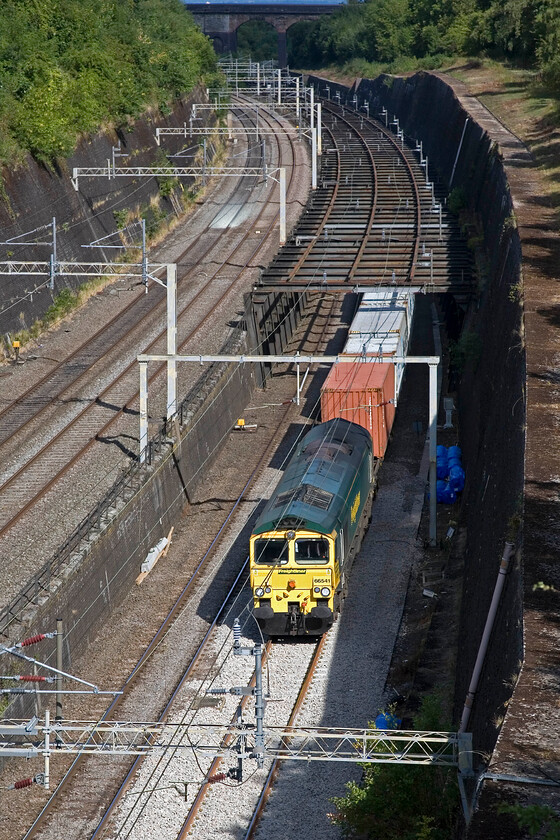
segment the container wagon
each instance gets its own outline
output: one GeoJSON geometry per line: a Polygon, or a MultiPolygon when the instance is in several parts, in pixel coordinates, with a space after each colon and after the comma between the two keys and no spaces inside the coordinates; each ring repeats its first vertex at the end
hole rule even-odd
{"type": "Polygon", "coordinates": [[[414,305],[414,289],[396,289],[381,287],[375,291],[364,294],[349,330],[348,337],[341,356],[362,356],[361,362],[340,362],[331,369],[321,391],[321,416],[324,421],[340,417],[359,424],[368,430],[372,438],[374,455],[378,458],[383,458],[389,438],[404,374],[405,364],[388,362],[383,360],[406,355],[409,343],[414,305]]]}

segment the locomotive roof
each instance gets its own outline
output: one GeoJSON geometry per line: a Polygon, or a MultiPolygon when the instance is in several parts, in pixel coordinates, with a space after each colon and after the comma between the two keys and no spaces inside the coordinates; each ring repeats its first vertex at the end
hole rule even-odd
{"type": "Polygon", "coordinates": [[[260,516],[253,531],[254,535],[271,531],[301,528],[327,534],[333,531],[345,507],[349,502],[348,496],[355,476],[372,448],[371,438],[367,429],[339,417],[316,426],[305,436],[298,446],[273,494],[260,516]]]}

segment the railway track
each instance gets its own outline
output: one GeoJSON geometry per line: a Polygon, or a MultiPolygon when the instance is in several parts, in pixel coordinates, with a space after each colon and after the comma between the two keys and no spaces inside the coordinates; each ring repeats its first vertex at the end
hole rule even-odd
{"type": "MultiPolygon", "coordinates": [[[[161,352],[164,345],[164,294],[156,287],[147,295],[143,295],[95,334],[33,387],[18,397],[0,416],[5,431],[0,447],[3,465],[0,492],[3,513],[0,522],[0,539],[10,554],[26,540],[20,537],[38,508],[48,509],[53,500],[47,497],[56,491],[58,509],[64,508],[60,482],[75,483],[77,469],[88,450],[94,463],[103,458],[108,444],[117,456],[109,460],[99,479],[82,494],[81,504],[70,501],[63,515],[68,532],[112,483],[128,459],[136,457],[134,442],[138,434],[129,418],[137,413],[137,375],[135,357],[138,352],[161,352]]],[[[180,350],[189,347],[189,341],[209,352],[217,350],[212,318],[240,306],[243,285],[247,283],[245,269],[260,258],[261,252],[275,234],[277,198],[260,209],[252,224],[219,238],[210,221],[197,239],[178,256],[178,265],[191,267],[179,272],[178,297],[178,333],[180,350]]],[[[288,194],[297,177],[293,137],[289,133],[275,151],[276,159],[287,165],[290,173],[288,194]]],[[[250,194],[242,183],[236,195],[241,212],[245,213],[250,194]]],[[[164,389],[162,370],[160,365],[151,375],[151,390],[164,389]]],[[[179,371],[180,387],[186,392],[193,383],[193,372],[179,371]]],[[[165,414],[164,396],[154,399],[153,415],[165,414]]],[[[53,551],[62,534],[51,541],[53,551]]],[[[49,545],[43,540],[42,551],[48,551],[49,545]]],[[[81,472],[90,472],[87,461],[81,472]]],[[[271,124],[277,124],[277,118],[269,116],[271,124]]],[[[253,152],[261,154],[261,146],[253,152]]]]}
{"type": "Polygon", "coordinates": [[[335,287],[338,291],[350,290],[354,284],[415,286],[428,290],[453,290],[457,293],[466,293],[469,289],[472,269],[471,258],[461,237],[455,220],[447,210],[437,187],[427,180],[428,161],[422,158],[414,143],[395,136],[389,128],[346,107],[323,100],[324,133],[323,158],[320,182],[305,213],[289,241],[262,276],[259,289],[335,287]]]}
{"type": "MultiPolygon", "coordinates": [[[[347,137],[348,143],[342,141],[342,134],[337,139],[335,148],[347,146],[338,151],[325,153],[334,159],[336,176],[332,178],[333,183],[329,186],[329,166],[331,162],[328,157],[323,170],[323,181],[326,185],[324,189],[330,190],[330,196],[325,206],[325,196],[316,196],[311,204],[310,209],[318,200],[323,200],[323,222],[319,221],[319,227],[322,223],[320,235],[316,233],[300,233],[300,231],[316,231],[316,227],[313,221],[308,228],[304,227],[309,221],[309,212],[305,217],[293,238],[296,249],[291,258],[291,272],[290,277],[294,277],[293,284],[298,289],[298,284],[307,289],[318,286],[324,295],[325,286],[334,285],[339,282],[344,282],[349,291],[356,280],[356,274],[364,268],[364,261],[371,243],[370,232],[375,230],[376,220],[382,217],[376,216],[379,200],[370,195],[369,203],[364,208],[360,208],[360,198],[355,198],[354,181],[350,179],[350,172],[348,183],[342,167],[351,167],[356,158],[355,153],[357,149],[353,144],[352,135],[347,137]],[[344,255],[340,265],[336,270],[340,272],[339,278],[344,274],[346,279],[330,282],[328,272],[325,284],[323,276],[325,261],[334,253],[333,246],[340,245],[344,255]],[[353,223],[354,216],[353,211],[364,210],[360,214],[361,237],[356,236],[356,228],[353,223]],[[338,195],[343,182],[343,187],[348,189],[344,198],[340,195],[341,204],[337,203],[338,195]],[[348,280],[349,272],[353,272],[353,280],[348,280]],[[339,235],[342,240],[337,243],[335,237],[339,235]],[[305,267],[309,258],[311,269],[305,267]],[[320,283],[316,283],[317,276],[321,277],[320,283]],[[348,224],[348,229],[342,226],[348,224]],[[310,237],[306,242],[305,236],[310,237]],[[298,236],[300,241],[297,245],[298,236]],[[339,226],[337,231],[335,225],[339,226]]],[[[422,254],[422,242],[417,230],[411,237],[407,228],[408,245],[406,258],[411,270],[415,267],[415,255],[422,254]]],[[[369,178],[379,181],[379,172],[372,163],[372,156],[365,143],[363,150],[361,145],[359,159],[365,162],[357,165],[358,169],[367,169],[365,161],[370,161],[369,178]]],[[[90,811],[88,817],[88,830],[91,830],[94,821],[90,811]]],[[[338,126],[342,116],[335,114],[334,127],[338,126]]],[[[356,175],[356,183],[360,185],[360,190],[365,189],[363,182],[356,175]]],[[[384,264],[388,264],[390,249],[386,248],[385,260],[384,264]]],[[[84,789],[84,797],[90,792],[86,782],[84,789]]],[[[36,836],[49,837],[48,829],[44,828],[46,833],[36,836]]],[[[147,718],[146,712],[135,717],[147,718]]],[[[142,823],[143,818],[135,823],[135,827],[142,823]]],[[[394,166],[405,168],[403,164],[395,164],[394,166]]],[[[76,810],[70,807],[70,814],[76,810]]],[[[351,129],[345,127],[346,134],[351,129]]],[[[392,272],[397,269],[390,268],[392,278],[392,272]]],[[[381,234],[381,243],[385,241],[381,234]]],[[[146,692],[146,683],[142,689],[146,692]]],[[[420,221],[420,230],[423,225],[420,221]]],[[[420,220],[422,216],[420,207],[420,220]]]]}
{"type": "MultiPolygon", "coordinates": [[[[376,216],[376,204],[373,199],[369,205],[364,207],[364,214],[358,225],[363,229],[376,230],[376,223],[382,226],[390,233],[386,236],[390,241],[385,244],[385,237],[380,235],[382,246],[377,248],[372,244],[370,236],[362,236],[360,240],[355,238],[355,231],[349,223],[346,228],[340,227],[340,231],[350,231],[343,234],[348,252],[346,260],[343,252],[341,259],[345,271],[351,272],[354,278],[361,267],[362,272],[369,252],[376,254],[382,261],[384,282],[389,282],[387,272],[393,280],[393,272],[403,271],[413,278],[418,266],[419,257],[425,253],[419,233],[422,227],[423,202],[414,177],[410,177],[411,189],[417,195],[416,218],[420,220],[416,223],[399,215],[401,205],[395,205],[389,214],[382,212],[376,216]],[[406,240],[406,245],[394,255],[395,229],[404,231],[402,238],[406,240]],[[386,253],[379,255],[385,249],[386,253]]],[[[206,782],[180,828],[169,826],[167,832],[163,831],[160,836],[174,838],[190,837],[227,836],[241,836],[240,832],[247,809],[246,799],[251,797],[251,793],[244,797],[240,789],[232,796],[230,783],[222,778],[221,783],[213,784],[206,782]],[[210,804],[211,799],[219,803],[214,806],[210,804]]],[[[302,266],[310,265],[309,274],[305,275],[307,289],[311,284],[310,278],[317,276],[324,264],[326,251],[321,252],[321,238],[328,241],[330,235],[329,220],[337,219],[336,224],[344,225],[345,216],[337,216],[337,186],[340,182],[343,160],[344,154],[336,163],[336,175],[333,179],[333,191],[328,203],[323,202],[321,221],[317,224],[309,223],[309,213],[298,227],[295,235],[297,254],[291,258],[291,271],[283,270],[283,279],[289,272],[291,277],[296,277],[302,266]]],[[[271,767],[264,788],[246,833],[242,834],[248,839],[258,835],[260,818],[265,809],[266,798],[277,768],[271,767]]],[[[329,644],[331,649],[323,664],[323,675],[319,680],[318,693],[324,695],[319,701],[319,707],[325,703],[325,683],[329,683],[328,672],[337,654],[337,647],[340,643],[334,632],[329,644]]],[[[402,171],[412,169],[401,163],[384,166],[378,164],[374,180],[378,183],[386,178],[389,185],[392,177],[402,194],[403,185],[409,176],[405,176],[405,181],[400,182],[395,173],[395,166],[402,167],[402,171]]],[[[317,667],[320,658],[319,654],[312,659],[308,681],[296,704],[298,709],[304,704],[312,674],[317,667]]],[[[123,832],[122,837],[140,838],[148,835],[146,825],[143,829],[137,821],[130,832],[123,832]]],[[[284,837],[290,834],[283,819],[271,817],[275,827],[275,836],[284,837]]],[[[299,681],[300,666],[292,661],[289,679],[283,678],[282,684],[292,684],[299,681]]],[[[162,820],[161,811],[154,810],[151,817],[145,822],[152,827],[162,820]]],[[[293,813],[295,801],[300,802],[302,798],[292,789],[288,807],[293,813]]],[[[378,192],[380,207],[386,208],[389,202],[381,188],[378,192]]],[[[218,763],[208,766],[206,774],[213,778],[219,769],[218,763]]],[[[376,696],[380,703],[383,686],[383,681],[376,689],[376,696]]],[[[270,838],[270,819],[262,836],[270,838]]],[[[410,209],[410,201],[400,198],[405,209],[410,209]]],[[[269,663],[274,662],[275,648],[269,654],[269,663]]],[[[176,811],[178,807],[168,803],[165,809],[176,811]]],[[[314,773],[315,783],[320,786],[319,775],[314,773]]],[[[294,650],[292,660],[296,659],[299,652],[294,650]]],[[[375,714],[376,709],[370,705],[371,715],[375,714]]],[[[349,198],[348,193],[343,202],[348,205],[349,198]]],[[[249,780],[246,787],[254,787],[249,780]]],[[[432,211],[432,201],[430,196],[429,206],[432,211]]],[[[293,723],[295,717],[291,717],[289,722],[293,723]]],[[[360,209],[358,198],[356,209],[360,209]]],[[[116,836],[122,836],[119,831],[116,836]]]]}
{"type": "MultiPolygon", "coordinates": [[[[104,721],[115,717],[133,720],[149,718],[174,722],[192,718],[193,723],[205,712],[203,683],[208,686],[228,677],[223,671],[223,663],[229,651],[231,615],[247,616],[252,597],[247,585],[246,543],[235,539],[259,499],[269,494],[271,481],[276,482],[279,472],[268,467],[272,453],[283,436],[289,417],[294,416],[295,406],[291,402],[284,407],[275,432],[270,431],[270,440],[217,537],[175,602],[123,686],[123,693],[102,716],[104,721]],[[198,603],[203,599],[207,614],[209,593],[218,581],[233,581],[222,603],[217,601],[217,591],[213,593],[213,619],[210,623],[199,620],[202,611],[198,603]],[[170,696],[162,693],[161,678],[162,673],[168,686],[174,685],[170,696]]],[[[63,824],[65,838],[100,837],[110,836],[115,829],[114,814],[118,811],[123,825],[117,830],[124,836],[133,835],[139,824],[145,823],[144,815],[154,789],[165,787],[167,779],[185,771],[154,757],[145,771],[139,769],[144,760],[138,758],[130,767],[130,759],[117,758],[100,768],[98,759],[76,760],[68,770],[58,789],[25,837],[45,839],[57,836],[63,824]],[[144,785],[148,793],[130,794],[135,805],[129,810],[126,801],[127,790],[138,772],[149,775],[144,785]],[[109,809],[98,819],[100,802],[106,801],[111,788],[115,792],[109,809]]],[[[301,348],[317,350],[330,338],[328,323],[334,299],[326,299],[310,317],[310,327],[303,331],[301,348]]],[[[194,780],[200,777],[196,763],[190,777],[194,780]]]]}
{"type": "MultiPolygon", "coordinates": [[[[273,436],[261,454],[253,472],[211,544],[158,628],[122,687],[122,693],[100,717],[105,721],[113,718],[166,720],[179,694],[188,695],[192,701],[199,696],[198,683],[209,668],[213,674],[216,632],[228,632],[226,621],[228,609],[238,602],[247,579],[245,546],[237,540],[237,535],[255,505],[254,498],[266,493],[268,484],[275,473],[266,468],[278,440],[273,436]],[[210,609],[214,617],[210,622],[201,617],[210,609]],[[163,673],[170,692],[166,692],[161,680],[163,673]],[[203,612],[199,605],[202,599],[206,603],[203,612]],[[221,600],[222,586],[227,587],[221,600]]],[[[100,835],[104,824],[126,789],[127,781],[137,770],[140,762],[131,763],[131,758],[118,758],[99,767],[99,762],[75,759],[44,809],[25,837],[58,837],[61,823],[65,825],[64,838],[100,835]],[[108,795],[108,791],[114,791],[113,805],[97,827],[97,817],[108,795]],[[78,802],[80,817],[75,816],[78,802]],[[56,825],[53,833],[53,819],[56,825]]],[[[286,406],[278,425],[281,429],[292,406],[286,406]]]]}

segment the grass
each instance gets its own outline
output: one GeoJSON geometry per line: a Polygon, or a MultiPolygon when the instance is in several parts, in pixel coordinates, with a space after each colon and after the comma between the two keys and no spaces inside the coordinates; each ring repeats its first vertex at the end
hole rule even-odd
{"type": "Polygon", "coordinates": [[[543,89],[537,74],[530,70],[513,67],[488,60],[472,62],[457,62],[445,68],[445,72],[465,83],[470,93],[477,97],[509,130],[520,138],[527,147],[543,177],[539,187],[548,198],[550,205],[560,210],[560,102],[543,89]]]}

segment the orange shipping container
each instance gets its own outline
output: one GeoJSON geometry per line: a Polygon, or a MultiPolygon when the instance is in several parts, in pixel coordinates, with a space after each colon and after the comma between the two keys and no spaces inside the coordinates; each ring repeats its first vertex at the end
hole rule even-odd
{"type": "Polygon", "coordinates": [[[395,372],[393,363],[381,363],[377,362],[340,362],[332,367],[321,391],[321,416],[323,422],[337,417],[341,417],[364,427],[370,432],[373,442],[373,452],[376,457],[383,457],[385,452],[395,413],[395,407],[393,402],[395,390],[395,372]]]}

